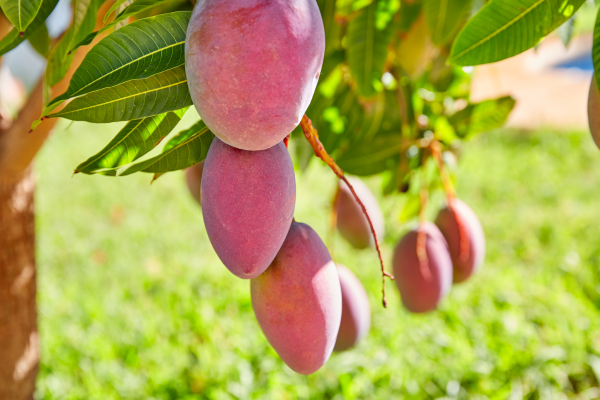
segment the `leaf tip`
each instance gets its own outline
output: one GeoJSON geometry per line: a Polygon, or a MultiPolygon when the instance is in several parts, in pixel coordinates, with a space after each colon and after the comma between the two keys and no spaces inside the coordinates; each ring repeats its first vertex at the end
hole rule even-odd
{"type": "Polygon", "coordinates": [[[22,39],[24,36],[24,31],[20,31],[19,34],[22,39]]]}

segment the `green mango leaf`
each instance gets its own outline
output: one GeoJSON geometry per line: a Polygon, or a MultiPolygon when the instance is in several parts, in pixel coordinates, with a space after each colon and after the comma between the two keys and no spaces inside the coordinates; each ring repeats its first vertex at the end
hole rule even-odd
{"type": "Polygon", "coordinates": [[[77,166],[75,173],[81,172],[87,174],[101,173],[107,170],[112,170],[135,161],[156,147],[172,130],[180,121],[188,108],[145,118],[131,121],[125,125],[117,135],[99,152],[84,162],[77,166]]]}
{"type": "Polygon", "coordinates": [[[0,0],[0,6],[5,15],[14,26],[19,33],[23,32],[24,33],[26,29],[33,21],[41,7],[42,0],[0,0]]]}
{"type": "Polygon", "coordinates": [[[421,197],[417,194],[410,193],[408,199],[405,204],[399,216],[399,220],[402,222],[406,222],[411,219],[418,216],[418,214],[421,208],[421,197]]]}
{"type": "Polygon", "coordinates": [[[141,12],[160,5],[167,2],[173,0],[135,0],[122,11],[120,12],[112,23],[113,24],[121,22],[130,17],[141,12]]]}
{"type": "Polygon", "coordinates": [[[476,104],[472,104],[451,116],[447,121],[452,125],[458,137],[466,138],[476,134],[500,127],[505,123],[516,102],[512,97],[508,96],[500,98],[484,101],[476,104]]]}
{"type": "Polygon", "coordinates": [[[313,101],[306,114],[311,118],[315,127],[318,131],[320,139],[326,150],[330,154],[340,147],[343,142],[348,140],[356,131],[360,129],[364,116],[364,110],[358,100],[357,96],[347,84],[342,84],[338,88],[333,98],[327,98],[319,93],[317,98],[313,101]]]}
{"type": "Polygon", "coordinates": [[[557,29],[557,33],[566,48],[569,44],[573,36],[574,32],[576,16],[574,16],[568,20],[564,23],[557,29]]]}
{"type": "Polygon", "coordinates": [[[184,46],[187,27],[191,12],[174,12],[144,19],[134,22],[109,35],[96,44],[87,54],[79,67],[75,72],[66,92],[53,100],[50,107],[72,97],[81,96],[102,89],[114,86],[135,79],[142,79],[184,64],[184,46]]]}
{"type": "Polygon", "coordinates": [[[432,41],[437,45],[441,45],[445,44],[452,39],[466,19],[468,13],[470,9],[470,1],[466,0],[425,0],[424,3],[426,16],[431,33],[432,41]]]}
{"type": "MultiPolygon", "coordinates": [[[[22,33],[14,26],[0,41],[0,56],[15,48],[22,42],[27,39],[43,25],[44,25],[47,18],[54,9],[59,0],[43,0],[36,15],[33,20],[22,33]]],[[[10,2],[15,0],[6,0],[10,2]]]]}
{"type": "Polygon", "coordinates": [[[364,8],[373,3],[373,0],[337,0],[335,3],[336,9],[336,13],[342,16],[347,16],[364,8]]]}
{"type": "Polygon", "coordinates": [[[43,25],[37,29],[34,33],[29,36],[27,40],[29,41],[31,45],[42,57],[47,58],[50,48],[50,40],[48,32],[46,25],[43,25]]]}
{"type": "Polygon", "coordinates": [[[139,171],[160,174],[172,171],[184,169],[200,162],[205,159],[211,144],[214,137],[212,133],[206,126],[203,121],[200,121],[190,128],[179,133],[168,142],[160,155],[133,165],[118,173],[119,176],[125,176],[139,171]]]}
{"type": "MultiPolygon", "coordinates": [[[[137,0],[126,7],[123,11],[119,12],[114,21],[106,25],[101,29],[91,33],[80,41],[75,43],[71,50],[71,52],[79,47],[87,45],[91,43],[97,35],[113,28],[116,30],[120,28],[121,24],[125,23],[128,18],[132,16],[171,0],[137,0]]],[[[123,6],[124,2],[120,3],[118,2],[114,4],[118,7],[113,6],[105,16],[104,23],[106,21],[111,13],[120,6],[123,6]]]]}
{"type": "Polygon", "coordinates": [[[402,0],[401,5],[401,11],[399,20],[397,23],[397,28],[402,32],[408,32],[413,24],[416,20],[420,13],[422,8],[422,4],[421,0],[416,0],[412,1],[408,0],[402,0]]]}
{"type": "Polygon", "coordinates": [[[381,80],[387,55],[387,49],[392,37],[393,29],[393,24],[390,24],[386,13],[379,8],[387,2],[379,0],[364,8],[357,17],[348,23],[348,40],[347,57],[352,75],[357,84],[358,93],[362,96],[368,98],[383,90],[381,80]]]}
{"type": "Polygon", "coordinates": [[[95,25],[97,12],[104,0],[73,0],[73,20],[67,31],[63,34],[59,42],[53,49],[48,58],[48,63],[46,71],[46,80],[51,87],[63,79],[70,67],[74,56],[70,51],[74,43],[79,42],[89,35],[93,30],[95,25]]]}
{"type": "Polygon", "coordinates": [[[336,159],[336,163],[346,172],[354,175],[363,176],[376,174],[384,171],[395,165],[399,162],[400,155],[402,148],[402,141],[400,136],[380,136],[372,140],[361,142],[356,144],[336,159]]]}
{"type": "Polygon", "coordinates": [[[322,79],[327,78],[332,71],[340,64],[345,61],[346,55],[344,50],[335,50],[325,56],[323,64],[321,71],[321,75],[322,79]]]}
{"type": "Polygon", "coordinates": [[[47,117],[51,118],[60,117],[72,120],[99,123],[105,123],[138,119],[180,109],[192,105],[192,101],[187,84],[185,73],[185,68],[183,65],[144,79],[128,81],[120,85],[100,90],[74,99],[62,110],[47,117]]]}
{"type": "Polygon", "coordinates": [[[117,0],[112,6],[109,10],[105,15],[103,21],[104,24],[106,24],[106,22],[112,13],[114,12],[122,5],[129,0],[117,0]]]}
{"type": "Polygon", "coordinates": [[[321,13],[324,25],[326,44],[325,53],[326,55],[333,51],[338,50],[341,46],[342,26],[335,21],[336,5],[336,0],[316,0],[321,13]]]}
{"type": "Polygon", "coordinates": [[[593,41],[592,54],[594,69],[594,74],[596,82],[600,89],[600,84],[597,83],[600,82],[600,21],[600,9],[599,9],[596,17],[593,35],[593,41]]]}
{"type": "Polygon", "coordinates": [[[495,62],[508,58],[523,52],[533,47],[545,36],[569,19],[586,0],[492,0],[481,9],[463,28],[454,42],[448,62],[462,66],[469,66],[495,62]]]}

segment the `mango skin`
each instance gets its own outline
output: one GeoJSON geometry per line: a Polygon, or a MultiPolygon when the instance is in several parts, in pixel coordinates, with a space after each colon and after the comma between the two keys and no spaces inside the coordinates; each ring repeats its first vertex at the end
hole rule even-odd
{"type": "Polygon", "coordinates": [[[591,134],[596,146],[600,148],[600,95],[596,81],[595,76],[593,76],[591,81],[588,100],[588,121],[591,134]]]}
{"type": "Polygon", "coordinates": [[[205,161],[203,161],[190,167],[185,170],[185,177],[188,188],[190,193],[199,205],[201,205],[201,183],[203,170],[205,161]]]}
{"type": "Polygon", "coordinates": [[[277,256],[265,272],[251,281],[251,293],[252,305],[259,324],[268,341],[285,363],[295,372],[306,375],[316,372],[329,358],[333,350],[340,325],[342,310],[342,298],[338,273],[326,247],[314,230],[306,224],[294,222],[277,256]]]}
{"type": "Polygon", "coordinates": [[[371,314],[369,302],[367,294],[363,286],[357,277],[346,267],[340,264],[336,264],[341,287],[342,299],[342,314],[340,326],[334,349],[336,351],[343,351],[352,348],[363,338],[368,334],[371,320],[371,314]]]}
{"type": "Polygon", "coordinates": [[[436,219],[435,223],[442,233],[447,242],[453,265],[453,277],[454,283],[458,283],[463,282],[480,269],[484,261],[486,249],[486,244],[484,232],[480,222],[476,215],[470,207],[462,201],[458,199],[453,199],[451,204],[441,210],[436,219]],[[469,240],[467,257],[461,260],[461,240],[469,240]],[[458,220],[464,227],[464,239],[460,234],[458,220]]]}
{"type": "Polygon", "coordinates": [[[186,73],[191,96],[198,113],[214,134],[227,144],[244,150],[263,150],[271,147],[284,139],[299,123],[313,96],[321,70],[325,48],[325,36],[323,23],[316,0],[199,0],[195,7],[188,27],[185,48],[186,73]]]}
{"type": "Polygon", "coordinates": [[[287,234],[293,218],[296,191],[294,170],[290,156],[283,142],[266,150],[253,152],[238,149],[228,145],[215,137],[208,152],[205,162],[201,185],[201,199],[204,222],[211,244],[224,265],[235,275],[244,279],[254,278],[263,272],[275,258],[287,234]]]}
{"type": "MultiPolygon", "coordinates": [[[[374,242],[368,221],[360,206],[356,201],[349,188],[345,183],[340,181],[338,196],[335,202],[337,228],[341,235],[354,247],[358,249],[364,249],[370,246],[374,246],[374,242]]],[[[367,186],[359,178],[348,177],[349,182],[351,183],[359,198],[364,205],[372,221],[380,242],[383,240],[385,229],[384,216],[375,197],[367,186]]]]}
{"type": "Polygon", "coordinates": [[[396,285],[399,289],[404,306],[413,313],[424,313],[436,309],[440,301],[448,294],[452,284],[452,264],[446,240],[436,225],[430,222],[421,223],[420,228],[408,232],[401,240],[395,250],[393,258],[393,266],[396,285]],[[419,229],[424,230],[426,235],[426,246],[427,264],[430,274],[429,279],[422,273],[417,253],[417,235],[419,229]]]}

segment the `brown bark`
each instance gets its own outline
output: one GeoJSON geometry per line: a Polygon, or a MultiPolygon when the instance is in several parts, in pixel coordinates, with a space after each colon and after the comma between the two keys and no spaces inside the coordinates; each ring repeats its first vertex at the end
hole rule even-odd
{"type": "MultiPolygon", "coordinates": [[[[39,361],[39,343],[37,326],[36,295],[35,245],[34,204],[33,198],[34,184],[31,163],[56,123],[57,119],[46,119],[30,134],[30,125],[41,115],[43,86],[41,80],[33,91],[16,119],[8,124],[0,124],[0,400],[32,400],[39,361]]],[[[67,88],[71,77],[91,46],[78,49],[70,69],[65,78],[52,89],[54,95],[64,92],[67,88]]],[[[96,29],[102,27],[102,18],[113,2],[109,1],[99,10],[96,29]]],[[[0,16],[0,30],[4,27],[0,16]]]]}
{"type": "Polygon", "coordinates": [[[0,399],[32,399],[39,358],[36,306],[36,295],[33,198],[34,188],[31,169],[27,169],[16,182],[0,182],[0,399]]]}

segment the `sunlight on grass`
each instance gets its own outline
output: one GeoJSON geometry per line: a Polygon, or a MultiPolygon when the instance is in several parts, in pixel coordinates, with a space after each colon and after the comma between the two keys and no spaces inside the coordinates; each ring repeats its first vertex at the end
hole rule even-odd
{"type": "MultiPolygon", "coordinates": [[[[36,194],[40,325],[42,356],[37,395],[39,399],[321,399],[375,399],[485,396],[492,398],[582,393],[582,398],[597,397],[600,368],[600,277],[597,272],[600,262],[598,214],[600,198],[600,153],[586,133],[557,134],[550,132],[530,134],[500,130],[480,137],[466,147],[460,163],[458,194],[478,213],[486,233],[488,252],[483,270],[468,282],[454,287],[439,311],[421,316],[410,315],[402,308],[394,283],[388,283],[389,309],[380,307],[380,278],[375,251],[354,251],[336,235],[331,248],[337,261],[347,265],[362,280],[370,296],[373,321],[368,338],[352,351],[334,355],[321,371],[308,377],[295,374],[281,362],[262,334],[252,312],[248,282],[235,278],[219,261],[206,237],[200,209],[186,190],[182,173],[168,173],[150,186],[151,175],[137,174],[124,178],[77,175],[70,177],[75,166],[100,148],[115,132],[115,127],[77,123],[54,134],[36,161],[38,189],[36,194]]],[[[328,242],[328,209],[336,182],[330,171],[314,160],[306,174],[297,176],[296,219],[311,225],[328,242]]],[[[384,254],[389,265],[393,247],[405,230],[399,222],[401,197],[381,199],[387,216],[384,254]]],[[[367,181],[379,197],[379,178],[367,181]]]]}

